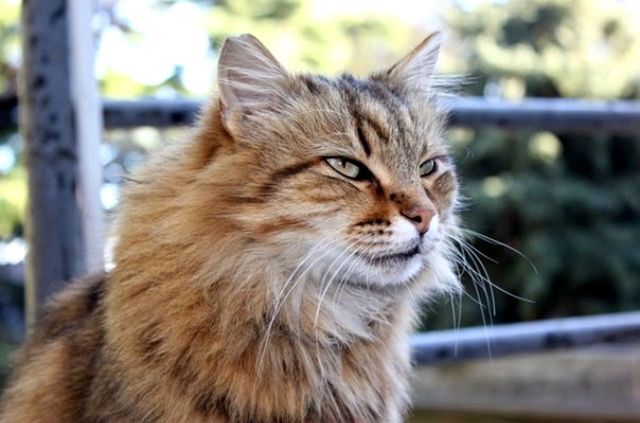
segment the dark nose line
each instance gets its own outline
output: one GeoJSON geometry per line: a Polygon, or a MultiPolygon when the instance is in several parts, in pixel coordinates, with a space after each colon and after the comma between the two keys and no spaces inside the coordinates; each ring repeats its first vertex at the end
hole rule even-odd
{"type": "Polygon", "coordinates": [[[418,231],[421,235],[427,232],[431,221],[435,214],[433,210],[425,206],[412,206],[406,210],[402,211],[402,215],[412,222],[418,231]]]}

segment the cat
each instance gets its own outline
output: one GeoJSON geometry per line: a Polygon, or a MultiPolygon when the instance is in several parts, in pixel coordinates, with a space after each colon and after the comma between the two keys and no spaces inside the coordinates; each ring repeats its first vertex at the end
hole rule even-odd
{"type": "Polygon", "coordinates": [[[219,55],[218,94],[205,106],[191,135],[159,152],[134,173],[124,191],[115,233],[114,269],[73,282],[47,305],[18,355],[0,413],[0,423],[67,422],[251,422],[396,423],[402,421],[409,407],[408,378],[410,370],[409,336],[421,301],[459,288],[450,236],[459,227],[456,209],[459,183],[443,134],[446,114],[437,104],[434,70],[441,42],[441,33],[433,33],[395,65],[361,80],[348,74],[335,78],[287,72],[257,38],[247,34],[226,39],[219,55]]]}

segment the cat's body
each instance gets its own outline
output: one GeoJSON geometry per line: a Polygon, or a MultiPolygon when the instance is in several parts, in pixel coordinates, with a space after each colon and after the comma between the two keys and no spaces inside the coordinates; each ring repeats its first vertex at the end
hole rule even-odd
{"type": "Polygon", "coordinates": [[[207,108],[193,137],[160,153],[134,175],[124,197],[119,218],[113,270],[107,274],[75,282],[49,305],[20,353],[16,369],[0,410],[0,423],[53,422],[309,422],[395,423],[401,421],[408,405],[407,380],[410,364],[408,339],[418,301],[431,292],[453,288],[457,284],[449,262],[450,246],[442,228],[454,228],[457,184],[441,138],[442,119],[427,85],[437,52],[437,40],[429,39],[388,71],[363,81],[347,76],[332,81],[317,76],[288,76],[256,39],[244,35],[227,42],[220,56],[220,100],[207,108]]]}

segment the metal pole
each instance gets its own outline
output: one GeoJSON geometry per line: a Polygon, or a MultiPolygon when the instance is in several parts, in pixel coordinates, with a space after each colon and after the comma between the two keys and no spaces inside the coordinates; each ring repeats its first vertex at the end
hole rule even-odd
{"type": "Polygon", "coordinates": [[[75,123],[77,118],[71,97],[69,57],[69,40],[68,9],[66,0],[23,0],[21,14],[23,59],[20,86],[21,130],[25,145],[25,155],[28,174],[29,201],[26,223],[26,233],[29,246],[26,294],[27,322],[33,323],[42,304],[48,296],[61,289],[66,281],[83,273],[85,268],[80,207],[78,193],[79,182],[77,133],[75,123]]]}
{"type": "Polygon", "coordinates": [[[570,131],[586,133],[601,132],[635,134],[640,131],[640,101],[635,100],[625,101],[610,101],[561,98],[526,98],[519,101],[494,100],[478,97],[461,97],[451,100],[442,100],[451,107],[450,126],[462,126],[472,128],[480,128],[493,127],[509,130],[515,129],[544,130],[563,132],[570,131]]]}
{"type": "MultiPolygon", "coordinates": [[[[493,127],[508,130],[546,130],[559,132],[570,132],[591,133],[595,131],[624,134],[636,134],[640,132],[640,101],[636,100],[604,101],[571,99],[524,99],[520,101],[490,100],[480,97],[461,97],[449,98],[445,97],[440,100],[450,111],[449,125],[454,127],[483,128],[493,127]]],[[[145,100],[127,101],[106,99],[104,103],[104,118],[106,128],[130,128],[140,126],[168,127],[191,124],[198,114],[201,102],[194,100],[145,100]]]]}
{"type": "Polygon", "coordinates": [[[477,327],[455,330],[439,331],[417,334],[412,338],[413,357],[416,364],[426,365],[468,360],[492,358],[521,353],[528,353],[601,344],[629,343],[640,341],[640,312],[626,312],[592,316],[553,319],[521,323],[498,325],[494,327],[477,327]]]}
{"type": "Polygon", "coordinates": [[[78,194],[82,215],[82,229],[87,269],[90,273],[104,270],[104,216],[99,194],[103,178],[103,171],[99,153],[103,127],[102,120],[102,105],[94,70],[94,54],[95,48],[93,31],[91,25],[95,4],[93,0],[68,0],[70,19],[70,66],[72,98],[76,112],[75,126],[78,140],[79,174],[78,194]]]}
{"type": "MultiPolygon", "coordinates": [[[[494,127],[499,129],[514,130],[524,129],[562,132],[591,133],[595,131],[620,134],[637,134],[640,130],[640,100],[622,100],[610,101],[567,99],[526,99],[516,102],[501,100],[489,100],[479,97],[459,97],[454,99],[447,99],[442,101],[450,111],[449,125],[455,127],[465,127],[477,129],[494,127]]],[[[184,99],[170,100],[116,100],[104,99],[103,106],[105,127],[110,129],[152,126],[160,128],[190,125],[197,118],[202,101],[184,99]]],[[[15,102],[10,98],[0,100],[0,129],[15,124],[13,116],[17,115],[15,102]]]]}

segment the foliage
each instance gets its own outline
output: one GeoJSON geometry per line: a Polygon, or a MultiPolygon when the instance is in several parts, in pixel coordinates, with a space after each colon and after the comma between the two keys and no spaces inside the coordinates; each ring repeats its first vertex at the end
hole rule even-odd
{"type": "Polygon", "coordinates": [[[637,24],[637,12],[633,13],[628,2],[599,2],[554,0],[513,0],[496,2],[474,2],[472,7],[466,2],[456,2],[444,16],[456,44],[465,43],[467,47],[450,66],[452,70],[470,74],[477,82],[466,89],[467,93],[498,95],[510,98],[524,96],[607,98],[630,98],[638,95],[640,86],[638,67],[640,60],[640,28],[637,24]]]}
{"type": "MultiPolygon", "coordinates": [[[[26,188],[24,182],[24,170],[18,166],[20,148],[14,135],[13,129],[0,128],[0,164],[5,163],[0,169],[0,239],[21,234],[24,211],[26,188]]],[[[17,67],[19,44],[18,28],[19,14],[18,2],[0,2],[0,99],[15,95],[16,91],[17,67]]]]}
{"type": "MultiPolygon", "coordinates": [[[[503,289],[534,302],[521,301],[496,290],[494,295],[476,290],[468,280],[467,292],[485,305],[484,318],[502,322],[637,309],[640,304],[640,287],[636,283],[640,270],[640,169],[640,138],[605,134],[553,134],[546,132],[504,132],[485,130],[476,132],[457,130],[450,133],[459,153],[459,165],[469,202],[464,217],[469,227],[518,249],[535,265],[536,270],[523,258],[502,247],[476,240],[473,246],[498,262],[483,259],[494,283],[503,289]],[[494,318],[491,304],[498,303],[494,318]]],[[[546,0],[537,1],[513,0],[499,3],[482,3],[472,9],[454,8],[446,15],[456,38],[470,41],[468,49],[452,67],[466,72],[476,78],[467,91],[509,97],[529,96],[630,97],[638,95],[640,52],[638,27],[617,3],[546,0]]],[[[480,324],[479,305],[468,300],[463,303],[463,324],[480,324]]],[[[425,327],[452,327],[449,309],[440,306],[436,321],[425,323],[425,327]]]]}
{"type": "Polygon", "coordinates": [[[14,236],[20,236],[23,232],[23,224],[26,202],[26,177],[24,167],[20,166],[11,170],[11,172],[2,177],[0,185],[0,216],[3,216],[0,220],[0,238],[8,239],[14,236]]]}
{"type": "Polygon", "coordinates": [[[18,53],[19,47],[18,20],[19,22],[19,7],[17,1],[9,1],[0,3],[0,94],[8,92],[15,92],[18,53]]]}
{"type": "MultiPolygon", "coordinates": [[[[335,74],[348,70],[358,74],[365,74],[382,63],[389,63],[405,51],[406,47],[418,42],[419,35],[410,27],[404,24],[396,18],[365,11],[355,14],[342,14],[325,17],[317,17],[310,1],[298,0],[235,0],[217,2],[212,8],[207,1],[191,1],[200,7],[198,16],[204,16],[204,29],[209,35],[210,52],[216,53],[227,36],[248,32],[255,35],[268,45],[278,59],[293,69],[335,74]]],[[[101,79],[103,91],[107,96],[130,97],[167,93],[168,89],[178,95],[205,95],[209,92],[193,92],[184,82],[185,64],[174,63],[173,73],[155,85],[146,85],[131,76],[112,68],[108,69],[101,79]]],[[[134,45],[145,45],[145,38],[150,36],[137,25],[118,13],[117,2],[105,2],[106,16],[104,30],[116,30],[134,45]]],[[[152,1],[150,11],[157,17],[168,14],[177,14],[185,0],[152,1]]],[[[159,52],[146,50],[146,54],[152,55],[159,52]]]]}
{"type": "Polygon", "coordinates": [[[226,36],[246,32],[251,32],[263,41],[282,62],[295,69],[307,69],[326,74],[336,74],[348,69],[354,73],[364,75],[382,64],[390,63],[404,52],[405,47],[418,40],[409,27],[392,17],[379,16],[363,11],[357,15],[334,16],[330,18],[315,18],[309,3],[301,0],[264,0],[258,1],[246,0],[218,1],[218,6],[211,10],[209,27],[214,47],[219,47],[226,36]]]}

